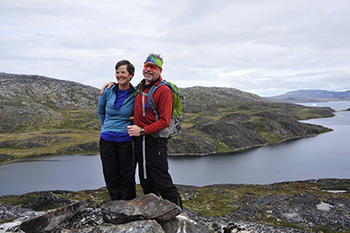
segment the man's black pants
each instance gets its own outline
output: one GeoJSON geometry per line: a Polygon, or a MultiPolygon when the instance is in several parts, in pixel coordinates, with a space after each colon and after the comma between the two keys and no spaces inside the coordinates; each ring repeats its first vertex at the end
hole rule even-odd
{"type": "Polygon", "coordinates": [[[100,137],[100,153],[102,164],[104,177],[108,191],[112,200],[130,200],[136,197],[135,174],[135,166],[134,157],[132,151],[132,142],[114,142],[105,140],[100,137]]]}
{"type": "Polygon", "coordinates": [[[139,171],[140,182],[143,189],[144,194],[153,193],[166,199],[176,204],[182,209],[182,203],[181,198],[177,189],[173,183],[170,175],[168,171],[167,150],[167,139],[163,138],[157,138],[150,135],[145,135],[146,165],[146,171],[147,179],[144,178],[143,159],[143,155],[142,136],[138,137],[134,137],[135,152],[138,165],[139,171]]]}

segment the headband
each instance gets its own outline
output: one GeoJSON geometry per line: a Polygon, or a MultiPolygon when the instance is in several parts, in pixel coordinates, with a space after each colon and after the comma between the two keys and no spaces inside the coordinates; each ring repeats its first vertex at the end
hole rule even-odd
{"type": "Polygon", "coordinates": [[[162,68],[162,66],[163,62],[158,58],[152,56],[148,56],[145,62],[144,63],[150,62],[155,64],[156,65],[160,68],[162,68]]]}

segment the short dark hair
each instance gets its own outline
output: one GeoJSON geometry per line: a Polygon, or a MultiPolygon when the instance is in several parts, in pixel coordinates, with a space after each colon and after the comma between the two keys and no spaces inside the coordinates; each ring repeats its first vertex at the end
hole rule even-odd
{"type": "Polygon", "coordinates": [[[127,60],[120,60],[122,61],[118,61],[115,66],[115,70],[117,70],[120,66],[125,65],[127,65],[127,69],[129,73],[129,74],[134,75],[135,69],[134,65],[132,64],[127,60]]]}

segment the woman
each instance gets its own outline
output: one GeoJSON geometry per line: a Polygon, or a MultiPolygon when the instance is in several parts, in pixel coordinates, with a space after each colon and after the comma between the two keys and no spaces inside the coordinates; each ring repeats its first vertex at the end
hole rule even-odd
{"type": "Polygon", "coordinates": [[[115,67],[118,84],[109,89],[104,89],[104,94],[100,96],[98,106],[98,113],[102,126],[100,137],[100,153],[106,185],[112,200],[129,200],[136,197],[134,160],[132,150],[132,139],[128,134],[127,127],[130,123],[129,117],[133,115],[134,101],[134,95],[135,89],[130,82],[134,74],[135,68],[128,60],[122,60],[117,63],[115,67]]]}

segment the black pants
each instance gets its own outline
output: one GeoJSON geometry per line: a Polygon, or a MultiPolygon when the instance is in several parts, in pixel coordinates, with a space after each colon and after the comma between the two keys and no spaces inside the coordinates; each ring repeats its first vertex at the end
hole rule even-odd
{"type": "Polygon", "coordinates": [[[135,168],[134,157],[132,151],[132,142],[114,142],[105,140],[100,137],[100,153],[102,164],[104,177],[108,191],[112,200],[130,200],[136,197],[135,174],[135,168]]]}
{"type": "Polygon", "coordinates": [[[176,204],[182,209],[182,203],[181,198],[177,189],[174,185],[172,181],[171,177],[168,171],[167,150],[167,139],[161,138],[156,138],[149,135],[145,136],[146,141],[145,145],[146,153],[146,174],[148,178],[144,179],[143,160],[142,137],[134,137],[135,152],[138,165],[139,171],[140,182],[143,189],[144,194],[153,193],[166,199],[176,204]]]}

